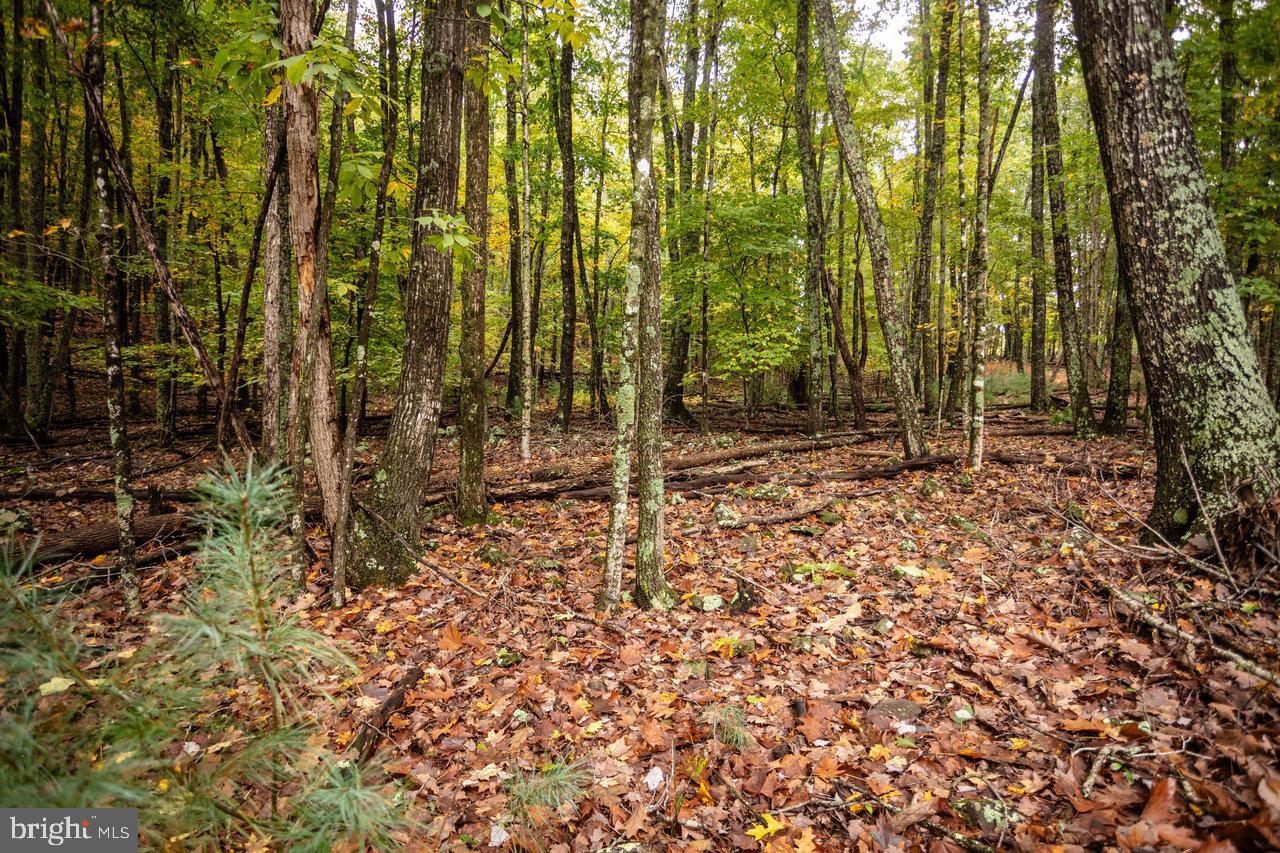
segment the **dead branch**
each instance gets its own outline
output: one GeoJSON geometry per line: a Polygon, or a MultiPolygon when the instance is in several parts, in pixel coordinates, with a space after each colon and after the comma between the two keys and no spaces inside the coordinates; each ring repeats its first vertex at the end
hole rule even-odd
{"type": "Polygon", "coordinates": [[[1235,651],[1224,648],[1213,642],[1197,636],[1157,616],[1150,611],[1139,596],[1110,584],[1102,583],[1103,588],[1107,590],[1113,600],[1131,615],[1161,632],[1181,640],[1196,649],[1210,652],[1218,658],[1233,663],[1238,669],[1280,688],[1280,676],[1264,668],[1252,660],[1235,651]]]}

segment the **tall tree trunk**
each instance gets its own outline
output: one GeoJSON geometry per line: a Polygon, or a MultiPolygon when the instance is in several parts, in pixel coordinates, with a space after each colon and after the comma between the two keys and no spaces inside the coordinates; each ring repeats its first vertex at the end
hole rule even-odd
{"type": "Polygon", "coordinates": [[[601,416],[608,416],[609,408],[604,379],[604,327],[607,321],[607,313],[604,309],[607,302],[607,293],[602,292],[599,273],[601,246],[601,221],[605,180],[608,169],[608,154],[607,139],[609,131],[612,103],[611,92],[607,80],[601,96],[602,110],[599,149],[599,173],[595,191],[592,248],[592,282],[588,312],[591,335],[591,389],[593,404],[601,416]]]}
{"type": "Polygon", "coordinates": [[[1035,44],[1036,84],[1041,115],[1042,143],[1048,188],[1054,261],[1054,281],[1057,294],[1059,329],[1066,363],[1071,412],[1076,436],[1086,437],[1095,431],[1084,360],[1083,344],[1077,312],[1065,191],[1065,176],[1061,149],[1055,75],[1056,68],[1053,37],[1056,0],[1036,0],[1035,44]]]}
{"type": "Polygon", "coordinates": [[[1123,437],[1126,428],[1131,380],[1133,339],[1134,332],[1124,285],[1117,280],[1113,321],[1108,347],[1110,352],[1109,365],[1109,383],[1105,410],[1100,429],[1103,434],[1123,437]]]}
{"type": "Polygon", "coordinates": [[[516,163],[520,158],[517,128],[518,113],[517,98],[517,81],[508,77],[505,86],[505,149],[502,156],[507,207],[508,229],[510,236],[508,254],[508,277],[512,323],[511,340],[505,406],[510,416],[517,416],[521,398],[527,330],[523,309],[523,269],[523,233],[521,223],[521,199],[516,163]]]}
{"type": "Polygon", "coordinates": [[[806,268],[804,296],[808,343],[807,366],[809,385],[807,396],[807,426],[809,434],[814,435],[821,431],[823,394],[821,388],[823,347],[822,334],[822,295],[825,283],[824,258],[825,253],[823,216],[819,173],[814,151],[812,117],[808,97],[809,75],[810,15],[810,0],[797,0],[796,72],[795,89],[796,138],[805,200],[806,226],[806,268]]]}
{"type": "Polygon", "coordinates": [[[1265,388],[1215,218],[1171,41],[1164,26],[1162,5],[1156,0],[1073,0],[1075,27],[1115,225],[1121,280],[1127,289],[1147,385],[1157,451],[1157,484],[1149,525],[1166,536],[1186,532],[1204,511],[1211,520],[1235,504],[1239,481],[1254,478],[1273,489],[1280,452],[1280,420],[1265,388]]]}
{"type": "Polygon", "coordinates": [[[520,279],[522,283],[520,299],[521,326],[525,330],[520,387],[520,455],[523,462],[532,458],[530,445],[534,388],[533,373],[536,332],[530,256],[532,236],[530,216],[531,208],[530,144],[529,129],[529,26],[527,5],[521,4],[520,119],[521,141],[520,148],[521,170],[521,216],[523,228],[520,243],[520,279]]]}
{"type": "MultiPolygon", "coordinates": [[[[102,279],[104,350],[107,384],[108,427],[113,459],[112,467],[119,546],[118,569],[127,610],[132,614],[141,609],[139,585],[135,565],[134,517],[136,506],[132,491],[133,481],[131,451],[125,415],[125,382],[121,350],[124,282],[115,259],[122,246],[124,231],[114,227],[112,220],[112,192],[108,177],[108,169],[99,139],[93,147],[99,155],[92,158],[98,198],[98,223],[97,237],[102,279]]],[[[102,23],[103,13],[101,0],[90,2],[90,37],[85,82],[90,99],[101,103],[104,73],[102,42],[102,23]]]]}
{"type": "Polygon", "coordinates": [[[605,609],[615,608],[620,600],[630,474],[630,450],[637,431],[640,529],[637,544],[635,599],[640,606],[666,609],[673,606],[677,597],[662,575],[663,541],[663,487],[661,465],[661,389],[660,244],[657,187],[652,165],[655,98],[665,26],[665,3],[660,0],[635,0],[631,7],[631,35],[628,89],[629,145],[633,186],[629,254],[627,267],[620,383],[617,402],[617,429],[614,452],[612,496],[608,542],[600,604],[605,609]]]}
{"type": "Polygon", "coordinates": [[[569,431],[573,407],[575,354],[577,315],[577,299],[575,289],[574,238],[577,228],[576,173],[573,139],[573,75],[574,53],[569,41],[565,40],[561,47],[556,133],[561,158],[562,180],[560,251],[560,265],[562,320],[560,356],[560,385],[556,419],[563,431],[569,431]]]}
{"type": "MultiPolygon", "coordinates": [[[[464,211],[466,222],[476,239],[474,253],[465,266],[462,278],[462,317],[460,347],[461,393],[459,416],[459,475],[457,501],[457,519],[463,523],[483,522],[486,512],[484,477],[485,416],[486,412],[485,379],[485,290],[488,268],[489,101],[487,93],[489,18],[478,11],[482,0],[468,0],[467,61],[473,75],[467,82],[464,97],[466,135],[466,181],[464,211]]],[[[572,52],[566,43],[567,54],[563,59],[562,86],[571,79],[567,70],[572,66],[572,52]]],[[[572,184],[572,145],[570,140],[565,182],[572,184]]],[[[570,346],[568,356],[571,383],[573,354],[570,346]]],[[[567,105],[561,97],[562,120],[567,105]]],[[[566,322],[566,334],[572,336],[571,326],[566,322]]],[[[567,410],[564,425],[569,425],[567,410]]]]}
{"type": "Polygon", "coordinates": [[[964,55],[965,36],[963,22],[964,0],[957,0],[957,87],[959,91],[957,147],[957,192],[958,248],[956,254],[956,312],[957,343],[955,355],[951,362],[951,383],[948,388],[943,413],[947,417],[954,416],[957,408],[961,408],[967,424],[969,398],[968,394],[972,328],[970,311],[969,244],[968,215],[966,199],[965,150],[967,138],[967,86],[964,55]]]}
{"type": "MultiPolygon", "coordinates": [[[[912,364],[920,363],[922,379],[921,386],[926,416],[933,414],[937,405],[938,390],[934,383],[935,366],[931,339],[930,300],[933,224],[937,201],[937,192],[943,173],[946,133],[946,93],[949,77],[951,28],[955,7],[953,0],[943,0],[940,19],[937,75],[936,84],[926,87],[926,105],[929,94],[933,96],[932,112],[929,129],[926,135],[927,151],[919,228],[916,241],[916,259],[912,271],[912,364]]],[[[923,25],[927,35],[929,24],[926,16],[923,25]]],[[[927,17],[927,1],[922,7],[927,17]]],[[[926,67],[926,80],[931,80],[926,67]]]]}
{"type": "Polygon", "coordinates": [[[664,488],[662,466],[662,396],[663,392],[660,239],[656,181],[652,167],[652,135],[656,115],[655,98],[665,30],[665,0],[633,0],[629,100],[630,143],[633,177],[632,231],[628,275],[639,278],[639,303],[636,380],[636,429],[639,526],[637,536],[635,601],[640,607],[666,610],[675,605],[678,598],[663,576],[664,538],[664,488]]]}
{"type": "Polygon", "coordinates": [[[382,244],[387,216],[388,188],[394,165],[398,125],[399,88],[398,53],[394,4],[385,0],[375,0],[379,54],[379,86],[383,109],[381,132],[383,148],[376,193],[373,226],[363,295],[358,320],[355,369],[352,393],[353,401],[344,431],[339,512],[333,538],[333,575],[332,596],[335,608],[345,603],[348,569],[357,555],[352,530],[360,530],[367,538],[369,530],[357,526],[352,496],[355,455],[358,444],[368,372],[368,348],[381,268],[382,244]]]}
{"type": "Polygon", "coordinates": [[[1044,241],[1044,167],[1042,137],[1042,125],[1043,111],[1037,91],[1032,89],[1032,133],[1030,187],[1031,232],[1030,236],[1032,305],[1030,406],[1032,411],[1041,412],[1049,410],[1049,402],[1046,384],[1047,290],[1045,278],[1047,265],[1044,241]]]}
{"type": "MultiPolygon", "coordinates": [[[[693,205],[693,179],[695,120],[700,49],[699,0],[689,0],[684,23],[685,47],[682,100],[677,132],[678,180],[678,200],[681,207],[693,205]]],[[[671,327],[670,357],[663,392],[663,409],[665,416],[678,423],[693,424],[695,420],[685,404],[685,386],[691,340],[692,315],[685,299],[676,298],[677,305],[671,327]]],[[[698,254],[698,232],[685,228],[678,234],[670,232],[671,264],[698,254]]],[[[709,52],[703,70],[709,72],[710,58],[709,52]]]]}
{"type": "Polygon", "coordinates": [[[991,186],[988,179],[991,171],[990,72],[990,22],[987,0],[978,0],[979,38],[978,98],[979,102],[977,154],[977,166],[975,178],[975,286],[972,294],[974,331],[972,355],[972,373],[967,465],[975,471],[982,467],[985,402],[985,379],[987,330],[989,258],[988,212],[991,186]]]}
{"type": "MultiPolygon", "coordinates": [[[[444,365],[446,360],[453,271],[452,253],[433,244],[441,230],[430,221],[434,212],[453,217],[457,206],[465,58],[462,0],[441,0],[424,18],[424,50],[435,59],[423,63],[421,81],[422,125],[439,131],[420,133],[415,213],[408,283],[405,294],[405,343],[400,386],[386,446],[370,498],[394,529],[412,541],[417,540],[422,496],[429,480],[442,399],[444,365]]],[[[364,540],[371,545],[348,568],[349,583],[355,587],[400,583],[413,573],[414,563],[383,530],[364,540]]]]}
{"type": "MultiPolygon", "coordinates": [[[[261,452],[268,463],[280,460],[284,445],[283,437],[288,393],[287,372],[292,334],[291,298],[289,292],[290,275],[288,267],[285,235],[287,231],[286,207],[283,202],[287,189],[282,179],[278,177],[269,199],[263,237],[263,386],[261,392],[261,452]]],[[[264,172],[269,174],[273,169],[280,146],[285,144],[281,106],[278,102],[266,107],[264,137],[264,172]]]]}
{"type": "MultiPolygon", "coordinates": [[[[159,159],[154,205],[157,229],[164,258],[171,267],[175,263],[180,221],[174,210],[174,176],[180,166],[177,152],[180,130],[175,121],[175,96],[181,98],[176,33],[167,33],[164,38],[164,66],[167,70],[159,79],[157,91],[157,107],[159,159]]],[[[160,435],[160,445],[167,446],[173,443],[176,427],[176,387],[171,325],[172,312],[166,300],[155,298],[153,307],[157,350],[155,373],[155,419],[160,435]]]]}
{"type": "Polygon", "coordinates": [[[890,388],[894,401],[905,458],[916,458],[927,454],[917,401],[912,388],[906,336],[893,282],[892,264],[880,209],[867,171],[860,144],[855,132],[845,91],[839,49],[839,42],[830,0],[817,0],[815,7],[817,27],[823,60],[829,104],[842,156],[860,212],[872,260],[873,282],[889,368],[890,388]]]}

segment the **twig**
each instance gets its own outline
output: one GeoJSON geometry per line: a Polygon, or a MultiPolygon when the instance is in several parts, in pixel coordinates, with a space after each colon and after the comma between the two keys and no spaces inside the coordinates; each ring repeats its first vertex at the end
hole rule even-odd
{"type": "Polygon", "coordinates": [[[1232,663],[1239,669],[1271,684],[1276,687],[1280,687],[1280,676],[1262,667],[1250,659],[1232,650],[1223,648],[1215,643],[1192,634],[1151,613],[1141,599],[1134,594],[1107,583],[1101,584],[1117,603],[1132,615],[1152,627],[1171,636],[1177,637],[1196,649],[1207,649],[1220,658],[1232,663]]]}

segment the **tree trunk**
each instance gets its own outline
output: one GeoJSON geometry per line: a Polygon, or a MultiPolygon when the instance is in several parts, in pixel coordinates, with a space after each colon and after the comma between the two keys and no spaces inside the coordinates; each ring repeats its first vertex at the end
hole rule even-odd
{"type": "Polygon", "coordinates": [[[1032,318],[1030,366],[1031,370],[1030,405],[1033,412],[1047,411],[1050,405],[1046,384],[1047,288],[1045,280],[1046,262],[1044,239],[1044,168],[1042,138],[1042,124],[1043,112],[1037,90],[1032,90],[1032,129],[1030,195],[1031,226],[1030,243],[1031,258],[1032,318]]]}
{"type": "Polygon", "coordinates": [[[1100,430],[1104,435],[1124,436],[1127,422],[1132,363],[1133,329],[1128,302],[1123,284],[1117,281],[1112,328],[1108,347],[1110,351],[1109,366],[1110,375],[1105,410],[1100,430]]]}
{"type": "Polygon", "coordinates": [[[830,0],[817,0],[815,8],[831,113],[842,155],[859,208],[872,260],[873,282],[889,367],[890,387],[893,396],[905,457],[912,458],[928,454],[911,379],[906,339],[892,278],[892,264],[881,214],[854,128],[844,86],[837,33],[830,0]]]}
{"type": "MultiPolygon", "coordinates": [[[[475,238],[473,255],[465,266],[462,278],[462,317],[460,346],[461,392],[459,415],[459,475],[456,518],[463,524],[482,522],[486,514],[484,467],[486,398],[485,393],[485,291],[488,263],[489,98],[484,86],[488,73],[489,17],[479,13],[480,0],[468,0],[467,63],[474,76],[467,81],[464,95],[466,138],[466,181],[464,211],[466,221],[475,238]]],[[[565,169],[566,183],[572,184],[573,161],[571,139],[565,169]]],[[[562,84],[569,80],[568,69],[572,64],[572,52],[566,43],[565,69],[562,84]]],[[[570,346],[568,357],[571,378],[573,355],[570,346]]],[[[562,122],[566,98],[561,99],[562,122]]],[[[566,332],[571,336],[571,327],[566,323],[566,332]]],[[[567,428],[569,409],[563,422],[567,428]]]]}
{"type": "MultiPolygon", "coordinates": [[[[955,5],[948,0],[942,3],[939,36],[938,63],[936,84],[926,88],[926,96],[931,93],[934,99],[930,127],[926,135],[927,149],[920,223],[916,243],[916,261],[913,267],[912,298],[912,327],[914,331],[912,350],[912,364],[920,363],[922,380],[921,385],[926,416],[936,411],[938,392],[934,377],[936,371],[931,340],[930,300],[933,223],[937,202],[937,191],[943,175],[946,133],[946,93],[949,77],[951,28],[955,5]]],[[[929,24],[926,16],[923,25],[927,35],[929,24]]],[[[925,68],[926,79],[931,79],[925,68]]]]}
{"type": "Polygon", "coordinates": [[[975,183],[975,268],[973,298],[973,327],[972,372],[967,464],[971,470],[980,470],[983,462],[983,438],[985,403],[985,379],[987,330],[989,258],[988,212],[991,186],[988,179],[991,171],[990,70],[990,24],[987,0],[978,0],[979,38],[978,98],[979,102],[977,156],[975,183]]]}
{"type": "Polygon", "coordinates": [[[1273,485],[1280,451],[1280,420],[1266,392],[1214,215],[1171,40],[1164,27],[1162,5],[1156,0],[1073,0],[1076,33],[1115,224],[1121,279],[1127,289],[1147,385],[1157,451],[1157,484],[1149,525],[1166,536],[1187,532],[1203,511],[1211,521],[1236,503],[1236,486],[1246,478],[1273,485]]]}
{"type": "Polygon", "coordinates": [[[502,156],[507,207],[508,231],[510,236],[508,252],[508,278],[512,321],[511,341],[505,402],[505,407],[510,415],[515,416],[520,406],[526,346],[527,327],[525,323],[523,289],[523,234],[521,223],[520,193],[516,163],[520,156],[517,128],[517,82],[509,77],[505,85],[505,149],[502,156]]]}
{"type": "Polygon", "coordinates": [[[808,343],[807,370],[810,385],[807,396],[807,427],[809,434],[815,435],[821,431],[823,394],[821,388],[823,347],[822,334],[822,296],[825,284],[824,257],[825,253],[823,216],[819,172],[814,151],[812,119],[808,96],[809,76],[810,10],[809,0],[797,0],[796,72],[795,89],[796,137],[805,202],[806,224],[806,268],[804,296],[808,343]]]}
{"type": "MultiPolygon", "coordinates": [[[[124,231],[114,227],[111,219],[112,195],[105,156],[95,156],[93,160],[98,199],[98,230],[97,237],[102,279],[105,368],[107,375],[107,399],[108,427],[113,459],[112,467],[119,548],[118,568],[122,581],[122,590],[127,610],[132,614],[141,610],[140,594],[135,565],[134,517],[136,506],[132,491],[132,473],[131,452],[125,416],[125,383],[121,347],[123,334],[122,305],[125,283],[116,264],[116,256],[122,247],[124,231]]],[[[102,17],[103,13],[101,0],[90,2],[90,43],[86,81],[89,98],[101,103],[103,83],[102,17]]],[[[100,155],[102,145],[93,145],[100,155]]]]}
{"type": "MultiPolygon", "coordinates": [[[[422,126],[439,130],[419,135],[418,176],[409,278],[405,294],[405,343],[400,387],[386,444],[370,501],[395,530],[417,542],[422,495],[430,478],[433,451],[441,406],[453,276],[453,253],[436,245],[433,239],[442,232],[428,218],[437,211],[446,217],[456,214],[465,62],[462,0],[442,0],[424,18],[424,48],[435,60],[424,62],[421,77],[422,126]]],[[[400,583],[414,572],[413,561],[386,532],[367,529],[369,548],[352,561],[348,575],[353,588],[400,583]]]]}
{"type": "Polygon", "coordinates": [[[556,134],[561,158],[562,180],[560,251],[560,267],[562,318],[559,375],[560,384],[556,420],[563,431],[569,431],[573,407],[577,304],[575,288],[574,239],[577,227],[576,174],[573,139],[573,73],[574,55],[572,45],[566,39],[561,48],[558,88],[558,107],[556,111],[556,134]]]}
{"type": "Polygon", "coordinates": [[[375,0],[378,33],[380,94],[383,103],[382,140],[382,161],[378,178],[372,233],[361,308],[358,317],[356,357],[351,407],[344,432],[339,513],[333,536],[333,575],[332,596],[335,607],[342,607],[345,601],[348,569],[357,555],[350,532],[357,529],[352,496],[355,456],[358,445],[368,373],[368,347],[381,267],[382,243],[387,215],[388,187],[394,164],[398,125],[399,84],[397,35],[393,3],[375,0]]]}
{"type": "Polygon", "coordinates": [[[531,431],[534,388],[534,359],[536,331],[530,255],[532,237],[530,216],[531,210],[530,142],[529,133],[529,26],[527,5],[521,4],[520,117],[521,141],[520,148],[521,170],[521,216],[523,227],[520,243],[520,279],[522,283],[520,298],[521,325],[525,331],[520,384],[520,455],[522,462],[531,459],[531,431]]]}
{"type": "MultiPolygon", "coordinates": [[[[289,290],[290,276],[288,267],[285,235],[287,231],[286,209],[283,200],[287,191],[280,175],[270,196],[263,236],[263,383],[261,391],[261,450],[267,463],[280,461],[284,447],[283,433],[287,411],[287,372],[292,334],[292,310],[289,290]]],[[[264,169],[269,177],[281,146],[285,144],[281,108],[278,102],[266,108],[264,139],[264,169]]]]}
{"type": "Polygon", "coordinates": [[[1042,143],[1048,188],[1054,261],[1054,279],[1057,296],[1059,328],[1066,363],[1070,405],[1076,436],[1086,437],[1095,431],[1084,360],[1083,345],[1075,298],[1064,172],[1057,105],[1053,32],[1057,0],[1036,0],[1035,46],[1036,84],[1041,115],[1042,143]]]}

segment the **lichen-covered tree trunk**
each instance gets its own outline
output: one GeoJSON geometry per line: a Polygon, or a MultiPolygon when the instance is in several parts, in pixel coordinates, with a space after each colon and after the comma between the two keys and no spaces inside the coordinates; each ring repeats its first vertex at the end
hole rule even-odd
{"type": "Polygon", "coordinates": [[[982,467],[985,402],[985,382],[988,300],[989,257],[988,212],[991,186],[988,179],[991,171],[990,82],[990,22],[987,0],[978,0],[979,27],[978,116],[977,162],[975,178],[975,230],[974,286],[972,295],[973,311],[972,377],[970,391],[967,465],[975,471],[982,467]]]}
{"type": "Polygon", "coordinates": [[[1076,436],[1084,437],[1095,432],[1082,337],[1077,311],[1065,190],[1066,180],[1061,148],[1056,89],[1053,32],[1057,0],[1036,0],[1035,43],[1035,83],[1039,96],[1042,144],[1048,188],[1054,265],[1054,279],[1057,296],[1059,328],[1067,374],[1071,413],[1076,436]]]}
{"type": "Polygon", "coordinates": [[[652,166],[652,140],[656,109],[656,93],[665,27],[665,3],[661,0],[633,0],[631,20],[631,55],[629,73],[629,140],[633,184],[631,241],[627,276],[638,280],[638,318],[636,384],[636,428],[639,525],[637,542],[635,599],[638,606],[665,610],[674,605],[677,597],[663,576],[664,542],[664,491],[661,454],[663,377],[662,370],[660,237],[656,180],[652,166]]]}
{"type": "MultiPolygon", "coordinates": [[[[610,515],[602,587],[598,600],[599,609],[612,610],[620,604],[626,541],[632,451],[635,443],[636,390],[635,369],[638,330],[640,266],[629,257],[624,288],[618,387],[615,403],[615,435],[612,466],[610,515]]],[[[629,256],[635,254],[635,226],[633,221],[633,241],[629,249],[629,256]]]]}
{"type": "Polygon", "coordinates": [[[915,458],[927,454],[917,401],[912,387],[906,336],[894,286],[892,264],[880,209],[866,167],[860,144],[855,131],[844,87],[838,37],[830,0],[815,0],[816,23],[823,60],[828,100],[842,156],[861,215],[871,257],[874,288],[889,368],[890,389],[893,397],[905,458],[915,458]]]}
{"type": "MultiPolygon", "coordinates": [[[[487,80],[489,19],[478,12],[479,0],[468,0],[467,41],[468,61],[474,75],[467,83],[464,98],[466,137],[466,188],[464,206],[465,219],[476,240],[473,253],[464,270],[462,278],[462,316],[460,345],[461,393],[459,417],[459,475],[457,501],[457,519],[463,523],[475,523],[484,519],[486,512],[484,478],[485,412],[485,291],[488,265],[489,99],[483,84],[487,80]]],[[[572,148],[570,144],[568,171],[572,171],[572,148]]],[[[571,52],[565,61],[571,67],[571,52]]]]}
{"type": "MultiPolygon", "coordinates": [[[[125,415],[125,381],[121,349],[124,282],[115,259],[122,246],[124,232],[112,224],[112,195],[105,158],[99,155],[89,158],[94,165],[94,179],[97,189],[97,237],[101,277],[104,356],[107,379],[107,408],[119,550],[117,565],[121,580],[121,587],[127,610],[132,614],[140,611],[140,593],[135,564],[135,540],[134,527],[135,501],[132,492],[132,474],[131,451],[125,415]]],[[[102,96],[103,62],[101,42],[103,13],[101,0],[90,2],[90,32],[91,40],[86,71],[88,86],[93,88],[100,102],[102,96]]],[[[100,146],[93,144],[96,155],[100,146]]]]}
{"type": "MultiPolygon", "coordinates": [[[[419,136],[418,171],[409,273],[405,293],[405,335],[401,379],[388,437],[369,498],[378,513],[403,537],[412,543],[418,541],[421,500],[430,477],[433,451],[441,407],[453,278],[453,256],[432,240],[441,232],[430,215],[454,216],[457,206],[465,60],[462,0],[440,0],[423,19],[425,60],[421,72],[422,127],[436,129],[419,136]]],[[[349,568],[349,581],[354,588],[400,583],[412,574],[415,563],[385,531],[369,525],[354,532],[363,547],[349,568]]]]}
{"type": "Polygon", "coordinates": [[[1073,0],[1075,29],[1110,198],[1122,282],[1127,289],[1149,395],[1157,456],[1156,494],[1148,523],[1165,536],[1182,534],[1196,523],[1202,502],[1210,521],[1235,503],[1235,489],[1241,480],[1259,479],[1264,488],[1273,488],[1280,454],[1280,420],[1265,388],[1215,217],[1172,44],[1164,26],[1163,4],[1155,0],[1073,0]]]}
{"type": "Polygon", "coordinates": [[[1031,220],[1030,247],[1032,262],[1031,278],[1032,302],[1030,405],[1032,410],[1038,412],[1048,411],[1049,404],[1046,381],[1047,286],[1045,281],[1046,259],[1044,240],[1044,169],[1041,126],[1042,110],[1037,92],[1032,88],[1032,131],[1030,184],[1029,188],[1031,220]]]}
{"type": "MultiPolygon", "coordinates": [[[[292,334],[291,298],[288,291],[291,279],[288,268],[285,235],[287,228],[283,199],[288,187],[278,178],[269,203],[263,234],[263,374],[261,393],[261,449],[265,462],[279,462],[284,445],[283,434],[287,404],[287,372],[292,334]]],[[[276,158],[279,145],[283,144],[281,107],[278,103],[266,107],[264,146],[264,170],[270,170],[276,158]]]]}
{"type": "Polygon", "coordinates": [[[807,368],[809,383],[807,398],[807,429],[810,434],[817,434],[822,428],[822,405],[823,311],[825,237],[819,173],[814,150],[812,119],[808,96],[809,84],[810,0],[797,0],[796,71],[795,86],[796,138],[805,202],[806,226],[806,268],[804,297],[808,341],[807,368]]]}
{"type": "Polygon", "coordinates": [[[533,374],[536,331],[531,263],[531,191],[529,117],[529,25],[527,4],[521,4],[521,30],[520,95],[519,99],[521,139],[520,148],[521,172],[521,187],[520,214],[523,228],[519,245],[520,253],[520,278],[521,282],[520,303],[521,326],[525,330],[520,382],[520,455],[523,462],[531,458],[531,437],[534,384],[533,374]]]}

